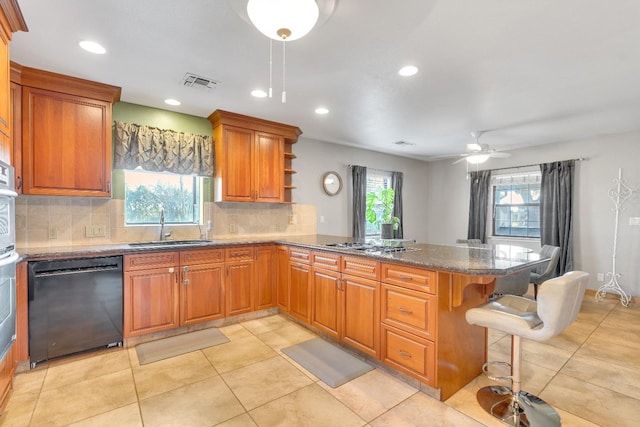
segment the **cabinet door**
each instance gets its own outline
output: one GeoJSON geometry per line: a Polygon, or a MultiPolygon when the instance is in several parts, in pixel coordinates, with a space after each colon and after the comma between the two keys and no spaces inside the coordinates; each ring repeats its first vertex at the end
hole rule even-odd
{"type": "Polygon", "coordinates": [[[224,126],[221,141],[216,141],[216,158],[220,158],[221,162],[219,163],[220,169],[216,171],[216,201],[253,201],[254,197],[252,166],[254,162],[253,142],[254,136],[254,132],[250,130],[231,126],[224,126]]]}
{"type": "Polygon", "coordinates": [[[289,298],[290,294],[289,287],[289,249],[285,246],[279,246],[276,248],[277,266],[276,286],[277,294],[277,307],[284,312],[289,312],[289,298]]]}
{"type": "Polygon", "coordinates": [[[342,275],[342,285],[344,296],[344,324],[342,340],[363,352],[375,357],[379,357],[380,346],[379,341],[380,308],[379,289],[379,283],[375,281],[348,275],[342,275]]]}
{"type": "Polygon", "coordinates": [[[125,272],[124,277],[124,334],[125,338],[171,329],[179,326],[179,293],[177,267],[153,269],[125,272]]]}
{"type": "Polygon", "coordinates": [[[111,103],[29,87],[23,87],[23,164],[24,194],[45,195],[96,196],[102,197],[110,196],[111,174],[111,103]]]}
{"type": "Polygon", "coordinates": [[[256,247],[255,254],[256,259],[255,263],[254,296],[254,310],[260,310],[275,307],[276,303],[276,284],[274,279],[276,276],[276,272],[274,268],[276,255],[275,248],[272,246],[256,247]]]}
{"type": "Polygon", "coordinates": [[[246,261],[242,262],[226,263],[227,275],[226,280],[227,312],[227,316],[250,312],[252,309],[251,286],[253,281],[253,261],[246,261]]]}
{"type": "Polygon", "coordinates": [[[255,151],[254,164],[254,177],[255,201],[262,202],[284,202],[284,138],[281,136],[256,131],[255,136],[254,147],[255,151]]]}
{"type": "Polygon", "coordinates": [[[341,276],[339,272],[329,270],[313,268],[312,273],[312,304],[313,308],[311,313],[312,319],[312,325],[334,337],[339,338],[342,330],[341,325],[342,316],[343,294],[341,290],[341,276]]]}
{"type": "Polygon", "coordinates": [[[182,278],[180,286],[181,315],[180,318],[182,326],[218,319],[224,317],[225,313],[224,294],[224,264],[220,263],[208,264],[182,267],[182,278]]]}
{"type": "Polygon", "coordinates": [[[307,323],[310,323],[311,293],[310,285],[311,279],[311,269],[309,265],[298,263],[300,262],[290,262],[289,267],[289,284],[290,288],[289,305],[289,310],[290,314],[307,323]]]}

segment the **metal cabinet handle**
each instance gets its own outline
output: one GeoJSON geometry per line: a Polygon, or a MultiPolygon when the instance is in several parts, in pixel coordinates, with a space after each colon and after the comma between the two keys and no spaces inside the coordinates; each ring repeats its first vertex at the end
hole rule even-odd
{"type": "Polygon", "coordinates": [[[401,307],[399,307],[398,310],[399,311],[402,313],[408,314],[412,314],[412,310],[401,307]]]}
{"type": "Polygon", "coordinates": [[[401,350],[398,350],[399,355],[406,358],[412,358],[412,355],[409,353],[405,352],[401,350]]]}

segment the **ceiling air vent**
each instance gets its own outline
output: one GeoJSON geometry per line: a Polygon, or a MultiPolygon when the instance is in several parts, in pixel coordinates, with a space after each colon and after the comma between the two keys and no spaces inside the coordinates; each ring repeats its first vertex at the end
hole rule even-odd
{"type": "Polygon", "coordinates": [[[199,89],[209,89],[207,90],[215,89],[220,83],[220,82],[209,78],[196,75],[192,73],[186,73],[181,82],[185,86],[191,87],[199,89]]]}

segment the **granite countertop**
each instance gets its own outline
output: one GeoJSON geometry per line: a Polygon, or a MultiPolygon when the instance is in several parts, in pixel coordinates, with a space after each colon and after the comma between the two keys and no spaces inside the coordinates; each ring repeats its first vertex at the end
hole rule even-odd
{"type": "Polygon", "coordinates": [[[223,247],[252,244],[285,244],[313,250],[329,251],[349,255],[354,255],[446,271],[457,272],[473,275],[505,275],[531,268],[549,259],[540,259],[538,254],[526,248],[506,245],[440,245],[391,241],[367,241],[364,249],[334,246],[330,245],[355,242],[352,238],[339,236],[317,235],[305,236],[281,236],[225,239],[202,241],[180,244],[161,244],[121,243],[117,244],[34,248],[18,248],[17,251],[25,261],[58,258],[72,258],[130,254],[135,253],[223,247]],[[387,247],[402,246],[407,250],[400,252],[391,252],[379,249],[384,243],[387,247]]]}

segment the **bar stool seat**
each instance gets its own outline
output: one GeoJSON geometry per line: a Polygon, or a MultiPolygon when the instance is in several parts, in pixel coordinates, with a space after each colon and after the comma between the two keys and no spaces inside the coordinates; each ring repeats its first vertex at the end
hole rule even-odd
{"type": "MultiPolygon", "coordinates": [[[[520,389],[521,349],[521,338],[537,341],[545,341],[560,333],[574,321],[580,309],[588,281],[588,272],[574,271],[547,281],[540,289],[537,301],[513,295],[507,295],[467,311],[466,316],[467,323],[498,330],[511,335],[511,376],[499,378],[511,380],[511,387],[501,386],[487,386],[478,391],[477,398],[480,405],[493,416],[514,427],[529,426],[560,426],[560,418],[556,411],[540,398],[520,389]]],[[[488,366],[494,362],[487,362],[482,370],[487,373],[488,366]]]]}

